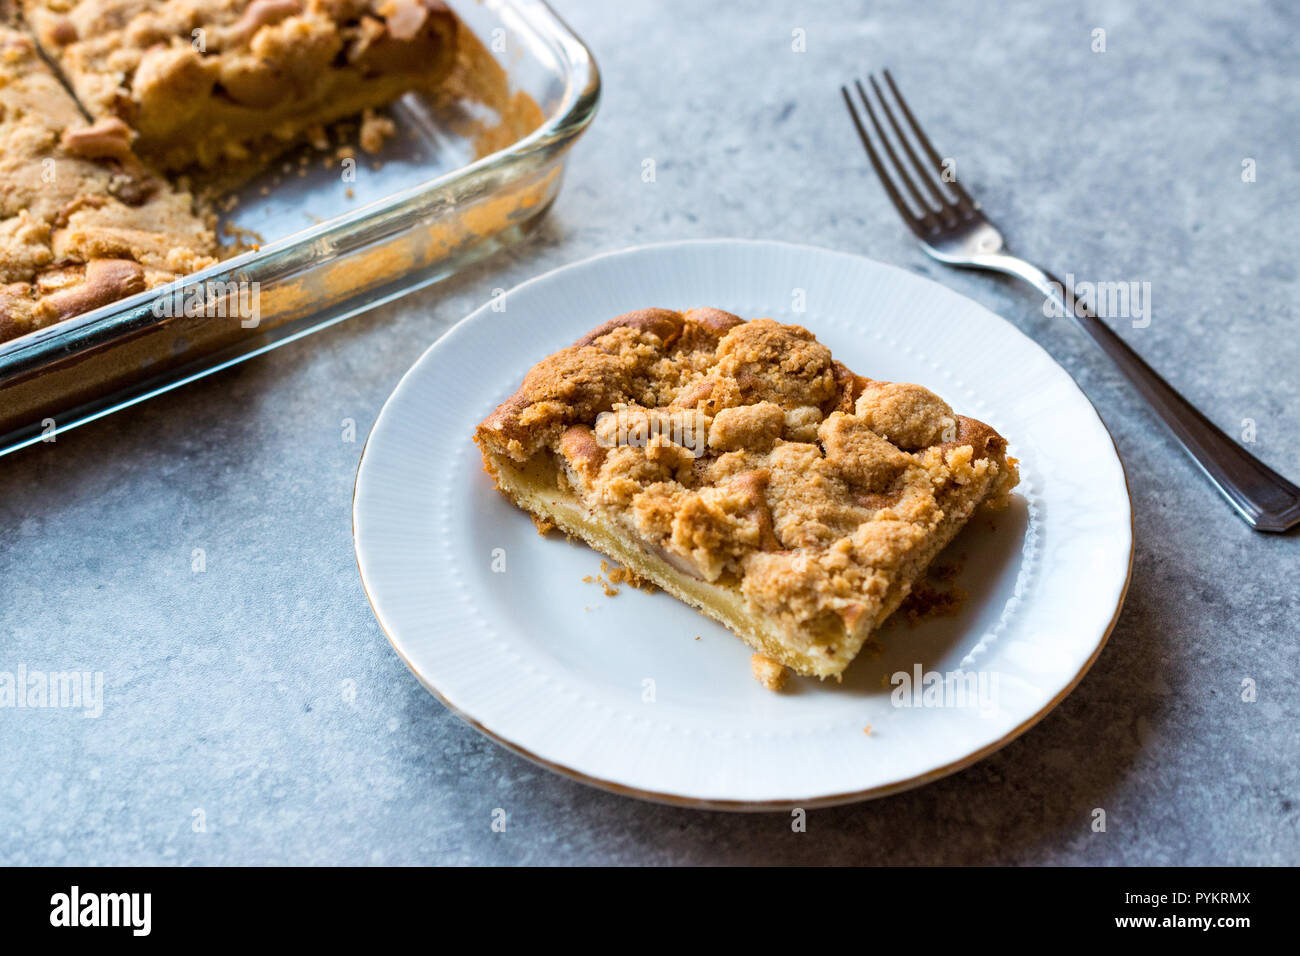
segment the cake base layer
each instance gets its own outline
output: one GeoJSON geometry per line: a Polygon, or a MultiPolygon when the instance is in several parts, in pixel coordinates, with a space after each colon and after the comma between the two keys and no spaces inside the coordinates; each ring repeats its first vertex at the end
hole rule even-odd
{"type": "Polygon", "coordinates": [[[774,622],[751,612],[739,588],[703,580],[685,573],[626,533],[608,517],[597,515],[564,486],[556,465],[547,455],[539,455],[522,467],[504,456],[485,456],[498,489],[518,506],[576,538],[733,631],[753,649],[801,675],[839,679],[875,629],[899,607],[933,559],[950,543],[978,506],[992,491],[997,480],[991,475],[971,489],[957,506],[950,508],[925,546],[914,552],[899,573],[876,619],[862,622],[851,632],[837,630],[824,641],[800,641],[783,632],[774,622]]]}

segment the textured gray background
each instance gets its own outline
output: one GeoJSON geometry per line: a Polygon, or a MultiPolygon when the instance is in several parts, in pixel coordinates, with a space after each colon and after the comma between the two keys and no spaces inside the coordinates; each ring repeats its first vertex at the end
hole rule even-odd
{"type": "Polygon", "coordinates": [[[70,711],[0,710],[0,861],[11,863],[1294,863],[1300,860],[1297,539],[1253,534],[1192,469],[1096,351],[1024,289],[989,277],[945,271],[922,258],[870,177],[838,99],[837,83],[871,67],[892,66],[922,118],[1021,253],[1084,279],[1151,281],[1156,312],[1149,328],[1122,332],[1218,423],[1236,435],[1246,417],[1257,421],[1257,453],[1294,478],[1300,477],[1300,345],[1295,341],[1298,15],[1285,0],[1220,4],[882,2],[807,4],[782,13],[765,3],[630,2],[561,0],[561,11],[596,51],[606,82],[601,114],[574,154],[564,194],[532,242],[431,290],[0,463],[0,668],[102,669],[107,683],[105,716],[89,721],[70,711]],[[477,735],[426,694],[386,644],[359,585],[350,536],[350,495],[362,439],[401,373],[442,331],[501,287],[601,251],[649,241],[711,236],[773,237],[863,253],[934,277],[996,311],[1041,342],[1082,385],[1113,432],[1132,484],[1138,548],[1127,605],[1104,653],[1077,691],[1038,727],[978,766],[916,792],[810,815],[807,834],[792,834],[786,815],[733,816],[658,807],[586,789],[537,768],[477,735]],[[494,807],[510,811],[507,834],[488,829],[494,807]],[[1108,810],[1108,833],[1089,831],[1092,808],[1108,810]],[[1092,28],[1107,29],[1107,53],[1090,52],[1092,28]],[[190,573],[191,550],[206,549],[207,573],[190,573]],[[1241,182],[1242,158],[1257,160],[1258,182],[1241,182]],[[657,183],[640,181],[644,157],[657,160],[657,183]],[[358,442],[341,441],[342,419],[356,419],[358,442]],[[1257,681],[1258,701],[1240,700],[1242,679],[1257,681]],[[795,28],[807,30],[807,53],[790,51],[795,28]],[[206,833],[192,831],[194,809],[205,811],[206,833]],[[350,679],[358,694],[350,707],[339,690],[350,679]]]}

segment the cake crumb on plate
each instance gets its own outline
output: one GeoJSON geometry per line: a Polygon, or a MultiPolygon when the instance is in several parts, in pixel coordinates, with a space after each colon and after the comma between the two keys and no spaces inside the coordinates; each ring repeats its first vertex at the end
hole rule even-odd
{"type": "Polygon", "coordinates": [[[784,665],[761,654],[753,654],[750,659],[751,667],[755,679],[767,689],[773,691],[779,691],[785,683],[788,672],[784,665]]]}

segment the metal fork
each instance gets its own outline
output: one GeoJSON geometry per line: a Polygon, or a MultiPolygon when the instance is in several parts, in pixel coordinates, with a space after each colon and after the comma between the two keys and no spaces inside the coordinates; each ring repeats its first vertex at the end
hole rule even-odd
{"type": "Polygon", "coordinates": [[[1115,363],[1189,455],[1239,513],[1257,531],[1283,532],[1300,524],[1300,489],[1255,458],[1208,420],[1161,377],[1080,299],[1052,274],[1004,251],[1003,237],[952,174],[921,128],[887,70],[882,73],[912,137],[907,135],[873,75],[868,78],[877,101],[920,184],[920,189],[893,147],[861,82],[853,83],[893,174],[888,169],[867,131],[847,87],[840,87],[845,103],[875,171],[891,201],[926,253],[945,264],[999,272],[1022,279],[1050,298],[1115,363]],[[899,182],[914,204],[911,208],[900,192],[899,182]],[[925,157],[914,150],[912,138],[925,157]]]}

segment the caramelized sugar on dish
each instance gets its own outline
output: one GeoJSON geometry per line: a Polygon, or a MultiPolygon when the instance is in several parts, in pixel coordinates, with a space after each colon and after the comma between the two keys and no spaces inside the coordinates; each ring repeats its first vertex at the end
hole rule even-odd
{"type": "Polygon", "coordinates": [[[477,427],[475,439],[497,487],[517,505],[588,544],[731,629],[764,657],[804,675],[839,678],[872,633],[899,606],[931,561],[980,507],[1002,508],[1019,477],[1003,438],[987,424],[955,414],[941,398],[919,385],[875,381],[850,372],[807,329],[763,318],[747,321],[715,308],[681,311],[646,309],[614,318],[531,368],[519,389],[477,427]]]}

